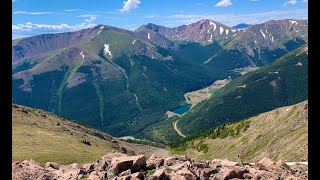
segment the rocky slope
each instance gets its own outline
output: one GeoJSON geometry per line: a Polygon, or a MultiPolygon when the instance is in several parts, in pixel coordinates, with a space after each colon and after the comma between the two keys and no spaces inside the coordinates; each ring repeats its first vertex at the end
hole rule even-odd
{"type": "Polygon", "coordinates": [[[271,56],[276,56],[284,51],[290,51],[298,47],[298,46],[308,42],[308,20],[295,20],[291,19],[277,20],[273,20],[239,29],[237,28],[232,28],[212,20],[205,19],[198,22],[173,28],[169,28],[154,24],[149,24],[141,26],[136,32],[143,34],[152,32],[177,42],[198,42],[205,45],[215,42],[219,42],[224,47],[230,50],[237,50],[241,52],[245,55],[252,66],[261,66],[270,63],[272,60],[271,56]]]}
{"type": "Polygon", "coordinates": [[[127,143],[111,136],[107,134],[72,121],[64,119],[50,113],[38,109],[34,109],[23,106],[12,104],[12,161],[28,159],[34,159],[44,165],[47,161],[54,161],[61,164],[66,164],[76,162],[78,163],[91,162],[105,154],[112,151],[130,154],[144,154],[149,157],[154,152],[164,155],[168,155],[167,151],[164,149],[146,145],[127,143]]]}
{"type": "Polygon", "coordinates": [[[218,159],[202,161],[198,161],[185,156],[165,157],[158,156],[154,154],[147,161],[145,156],[141,155],[137,156],[127,156],[122,154],[115,153],[104,156],[93,163],[85,164],[79,164],[75,163],[63,166],[49,161],[45,166],[41,166],[33,160],[12,163],[12,180],[21,179],[77,179],[100,180],[111,179],[115,180],[136,179],[158,180],[169,179],[175,180],[179,179],[184,180],[193,180],[200,179],[205,180],[209,179],[216,180],[239,179],[282,179],[286,180],[293,179],[308,179],[308,165],[298,163],[289,166],[285,162],[280,160],[275,162],[267,158],[262,158],[253,165],[239,160],[236,162],[229,161],[225,159],[221,160],[218,159]]]}
{"type": "Polygon", "coordinates": [[[232,28],[220,23],[207,19],[206,19],[187,25],[185,25],[173,28],[169,28],[150,23],[146,25],[144,25],[137,29],[136,32],[140,32],[140,33],[148,31],[152,31],[157,33],[169,39],[180,42],[187,42],[185,41],[194,42],[198,42],[208,44],[206,43],[211,43],[213,42],[215,38],[223,36],[231,36],[237,33],[239,30],[232,28]]]}

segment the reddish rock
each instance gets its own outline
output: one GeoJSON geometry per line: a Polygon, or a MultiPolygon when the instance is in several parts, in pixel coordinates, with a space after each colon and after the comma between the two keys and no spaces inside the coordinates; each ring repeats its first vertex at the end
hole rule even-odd
{"type": "Polygon", "coordinates": [[[236,162],[230,161],[226,159],[222,159],[224,160],[220,160],[222,161],[220,162],[222,166],[233,166],[240,165],[236,162]]]}
{"type": "Polygon", "coordinates": [[[185,167],[181,169],[176,172],[175,173],[175,174],[180,175],[184,177],[189,180],[196,180],[197,178],[197,176],[186,167],[185,167]]]}
{"type": "Polygon", "coordinates": [[[47,162],[45,166],[45,168],[49,168],[50,167],[57,170],[59,169],[60,165],[56,163],[51,162],[47,162]]]}
{"type": "Polygon", "coordinates": [[[16,162],[12,164],[12,180],[30,179],[39,180],[48,180],[53,179],[54,175],[52,172],[50,172],[33,160],[28,161],[26,160],[22,162],[16,162]]]}
{"type": "Polygon", "coordinates": [[[180,163],[187,161],[191,161],[191,159],[185,156],[179,156],[175,157],[169,157],[164,159],[164,166],[170,166],[180,163]]]}
{"type": "Polygon", "coordinates": [[[146,169],[148,170],[155,169],[161,166],[163,166],[164,162],[164,158],[163,157],[159,157],[155,154],[152,154],[148,161],[146,163],[146,169]]]}
{"type": "Polygon", "coordinates": [[[163,168],[156,170],[154,174],[148,177],[147,176],[147,180],[161,180],[159,179],[164,180],[168,180],[170,179],[168,175],[166,173],[164,168],[163,168]]]}
{"type": "Polygon", "coordinates": [[[209,168],[201,168],[203,169],[198,169],[198,175],[200,178],[201,179],[207,179],[212,175],[219,172],[218,171],[217,169],[209,168]]]}
{"type": "Polygon", "coordinates": [[[144,178],[144,174],[141,172],[137,172],[132,174],[131,175],[131,179],[143,179],[144,178]]]}
{"type": "Polygon", "coordinates": [[[107,178],[107,172],[105,171],[93,171],[89,174],[88,179],[89,180],[106,180],[107,178]]]}
{"type": "Polygon", "coordinates": [[[116,157],[112,158],[111,162],[111,166],[108,172],[111,174],[107,176],[111,177],[114,175],[118,175],[120,173],[129,169],[133,172],[141,171],[139,170],[141,169],[145,169],[146,165],[146,157],[143,155],[139,155],[141,156],[133,156],[129,157],[129,156],[116,157]]]}
{"type": "Polygon", "coordinates": [[[268,167],[275,164],[275,162],[270,159],[266,157],[263,158],[259,161],[258,162],[263,165],[263,166],[268,167]]]}
{"type": "Polygon", "coordinates": [[[215,177],[219,178],[217,179],[225,180],[234,178],[238,178],[243,179],[243,176],[244,174],[250,172],[247,169],[238,167],[234,166],[236,167],[227,167],[223,168],[218,172],[220,173],[215,174],[215,177]]]}

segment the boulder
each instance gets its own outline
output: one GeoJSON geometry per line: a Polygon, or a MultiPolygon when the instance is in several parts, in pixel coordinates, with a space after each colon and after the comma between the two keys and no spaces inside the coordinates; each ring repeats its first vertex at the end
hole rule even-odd
{"type": "Polygon", "coordinates": [[[154,174],[148,177],[147,176],[147,180],[161,180],[159,179],[164,180],[168,180],[170,179],[166,172],[165,173],[165,169],[163,168],[156,170],[154,174]]]}
{"type": "Polygon", "coordinates": [[[105,171],[93,171],[89,174],[88,179],[89,180],[106,180],[107,178],[107,172],[105,171]]]}
{"type": "Polygon", "coordinates": [[[191,161],[191,159],[185,156],[176,156],[174,157],[169,157],[164,159],[164,166],[169,167],[167,166],[172,166],[172,165],[180,163],[187,161],[191,161]]]}
{"type": "Polygon", "coordinates": [[[201,168],[203,169],[198,169],[198,175],[200,178],[201,179],[207,179],[212,175],[219,172],[218,171],[218,170],[211,168],[201,168]]]}
{"type": "Polygon", "coordinates": [[[194,166],[198,168],[209,168],[210,166],[209,167],[209,162],[198,161],[195,161],[191,164],[194,166]]]}
{"type": "Polygon", "coordinates": [[[131,174],[131,179],[144,179],[144,174],[141,172],[138,172],[131,174]]]}
{"type": "Polygon", "coordinates": [[[97,160],[99,161],[94,164],[94,169],[98,171],[105,171],[108,166],[108,162],[106,160],[100,159],[102,160],[97,160]]]}
{"type": "Polygon", "coordinates": [[[189,180],[184,176],[176,174],[170,174],[170,176],[169,176],[171,180],[189,180]]]}
{"type": "Polygon", "coordinates": [[[240,165],[236,162],[230,161],[226,159],[222,159],[224,160],[220,160],[222,161],[220,162],[222,166],[233,166],[240,165]]]}
{"type": "Polygon", "coordinates": [[[235,166],[233,167],[227,167],[223,168],[219,171],[220,172],[215,174],[215,177],[219,179],[224,180],[235,178],[243,179],[244,178],[243,176],[244,174],[250,172],[247,169],[235,166]]]}
{"type": "Polygon", "coordinates": [[[94,168],[95,164],[87,164],[83,165],[83,167],[88,175],[89,174],[94,170],[94,168]]]}
{"type": "Polygon", "coordinates": [[[137,156],[133,156],[131,157],[133,161],[133,166],[132,164],[131,171],[133,172],[137,172],[141,170],[139,169],[146,169],[146,157],[144,155],[141,155],[137,156]]]}
{"type": "Polygon", "coordinates": [[[139,169],[145,169],[146,165],[146,157],[143,155],[138,155],[140,156],[136,156],[126,157],[128,156],[116,157],[112,158],[111,163],[111,168],[110,166],[109,172],[112,174],[117,175],[120,173],[129,169],[132,171],[130,172],[137,172],[141,170],[139,169]]]}
{"type": "Polygon", "coordinates": [[[170,167],[170,169],[174,170],[175,171],[182,170],[180,169],[186,168],[187,168],[187,169],[191,167],[191,165],[190,161],[185,161],[187,162],[180,162],[170,167]]]}
{"type": "Polygon", "coordinates": [[[48,162],[45,164],[45,168],[52,168],[58,170],[60,166],[58,163],[48,162]]]}
{"type": "Polygon", "coordinates": [[[184,177],[189,180],[196,180],[198,178],[197,175],[196,175],[192,172],[186,167],[185,167],[181,169],[176,172],[175,173],[175,174],[180,175],[184,177]]]}
{"type": "Polygon", "coordinates": [[[262,164],[258,162],[256,163],[255,163],[253,167],[258,170],[266,170],[267,169],[266,166],[265,166],[262,164]]]}
{"type": "Polygon", "coordinates": [[[26,160],[22,162],[16,162],[12,164],[12,180],[17,180],[24,179],[29,178],[27,179],[42,180],[46,180],[53,179],[54,175],[52,172],[50,172],[33,160],[28,161],[26,160]]]}
{"type": "Polygon", "coordinates": [[[126,176],[131,175],[131,169],[127,169],[129,170],[124,171],[119,174],[119,176],[126,176]]]}
{"type": "Polygon", "coordinates": [[[271,165],[272,168],[275,169],[283,169],[289,171],[293,173],[293,170],[287,165],[285,161],[280,160],[271,165]]]}
{"type": "Polygon", "coordinates": [[[276,163],[270,159],[266,157],[263,158],[259,161],[258,162],[263,165],[263,166],[268,167],[276,163]]]}
{"type": "Polygon", "coordinates": [[[164,158],[160,157],[159,158],[156,154],[152,154],[148,161],[146,163],[146,169],[148,170],[155,169],[161,166],[163,166],[164,162],[164,158]]]}

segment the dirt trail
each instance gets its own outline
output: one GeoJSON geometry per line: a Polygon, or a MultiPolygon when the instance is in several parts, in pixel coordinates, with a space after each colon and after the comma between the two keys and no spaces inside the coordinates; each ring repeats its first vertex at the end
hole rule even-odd
{"type": "Polygon", "coordinates": [[[180,136],[185,138],[186,136],[178,129],[177,124],[179,120],[178,120],[174,122],[173,121],[173,126],[175,130],[180,136]]]}

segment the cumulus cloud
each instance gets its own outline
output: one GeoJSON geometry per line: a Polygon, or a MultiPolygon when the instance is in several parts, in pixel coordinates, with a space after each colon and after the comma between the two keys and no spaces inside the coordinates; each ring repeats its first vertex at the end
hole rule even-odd
{"type": "Polygon", "coordinates": [[[123,2],[124,4],[122,8],[121,10],[120,8],[120,12],[128,12],[133,9],[135,9],[139,7],[139,4],[141,4],[141,1],[139,0],[128,0],[123,2]]]}
{"type": "Polygon", "coordinates": [[[231,5],[232,5],[232,4],[231,0],[222,0],[215,5],[217,7],[227,7],[231,5]]]}
{"type": "Polygon", "coordinates": [[[91,16],[87,18],[86,17],[82,23],[74,25],[64,24],[40,24],[36,23],[28,22],[24,24],[16,24],[12,25],[13,38],[16,37],[20,37],[31,36],[39,34],[48,33],[56,33],[63,32],[74,31],[95,26],[97,25],[93,22],[96,20],[96,16],[91,16]]]}
{"type": "Polygon", "coordinates": [[[36,15],[40,15],[49,14],[53,14],[53,12],[35,12],[21,11],[14,11],[13,14],[21,14],[36,15]]]}

